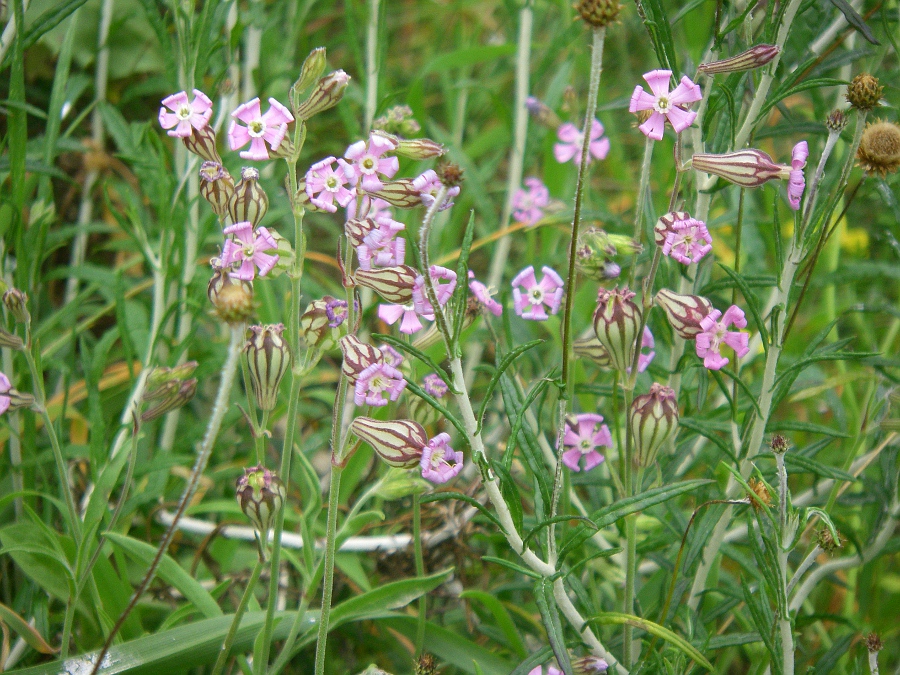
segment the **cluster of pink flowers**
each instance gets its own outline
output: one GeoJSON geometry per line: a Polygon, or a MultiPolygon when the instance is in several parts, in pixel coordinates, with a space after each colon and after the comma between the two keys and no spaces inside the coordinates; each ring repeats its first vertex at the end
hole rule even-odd
{"type": "MultiPolygon", "coordinates": [[[[425,286],[425,280],[423,275],[419,275],[415,280],[412,291],[412,302],[406,305],[390,304],[380,304],[377,316],[391,326],[400,321],[399,331],[408,334],[416,333],[424,327],[419,317],[434,321],[434,308],[428,298],[425,286]]],[[[429,272],[438,302],[443,307],[453,295],[457,281],[456,272],[440,266],[432,265],[429,272]]]]}

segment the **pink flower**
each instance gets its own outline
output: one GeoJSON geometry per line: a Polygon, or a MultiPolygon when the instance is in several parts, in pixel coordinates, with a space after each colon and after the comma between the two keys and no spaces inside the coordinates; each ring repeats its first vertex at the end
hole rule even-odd
{"type": "Polygon", "coordinates": [[[270,108],[265,114],[261,113],[259,97],[239,106],[232,114],[233,119],[228,131],[229,144],[232,151],[237,150],[250,142],[250,150],[239,153],[242,158],[253,160],[268,160],[269,156],[265,144],[267,141],[273,151],[277,150],[284,139],[287,129],[287,124],[295,120],[288,109],[274,98],[269,98],[270,108]],[[244,122],[246,126],[238,125],[237,120],[244,122]]]}
{"type": "Polygon", "coordinates": [[[369,192],[381,190],[384,186],[378,174],[382,175],[386,178],[392,178],[399,169],[399,160],[395,157],[382,157],[386,153],[397,149],[397,142],[385,136],[371,134],[368,142],[359,141],[349,146],[345,153],[345,158],[351,160],[363,190],[369,192]]]}
{"type": "Polygon", "coordinates": [[[515,192],[512,199],[513,210],[513,217],[518,221],[533,225],[537,223],[544,215],[542,209],[549,204],[549,192],[547,188],[538,178],[531,177],[525,179],[524,184],[528,189],[520,189],[515,192]]]}
{"type": "MultiPolygon", "coordinates": [[[[574,159],[575,166],[580,166],[583,140],[583,133],[573,123],[563,123],[557,130],[557,136],[561,142],[554,145],[554,156],[559,163],[564,163],[574,159]]],[[[590,136],[588,164],[592,158],[605,159],[610,149],[609,138],[603,137],[604,127],[596,118],[592,123],[590,136]]]]}
{"type": "Polygon", "coordinates": [[[380,304],[378,310],[378,318],[391,326],[400,320],[399,331],[405,334],[412,334],[422,329],[423,325],[420,320],[416,312],[414,305],[411,303],[406,305],[388,304],[380,304]]]}
{"type": "Polygon", "coordinates": [[[401,353],[391,346],[389,345],[381,345],[379,348],[383,355],[383,362],[398,369],[404,360],[404,359],[401,353]]]}
{"type": "MultiPolygon", "coordinates": [[[[378,198],[373,198],[367,195],[363,195],[361,201],[360,218],[370,218],[379,224],[383,218],[391,221],[393,212],[390,204],[385,200],[378,198]]],[[[352,220],[356,218],[356,200],[351,200],[347,206],[347,219],[352,220]]]]}
{"type": "Polygon", "coordinates": [[[264,252],[278,248],[276,241],[265,227],[259,227],[254,234],[252,222],[242,221],[225,228],[223,232],[227,235],[234,235],[233,239],[227,239],[222,250],[221,262],[225,267],[241,262],[239,271],[230,273],[231,277],[247,281],[252,281],[255,275],[255,267],[259,269],[259,275],[264,276],[274,267],[278,260],[278,255],[270,255],[264,252]]]}
{"type": "MultiPolygon", "coordinates": [[[[436,297],[440,306],[444,306],[449,300],[455,289],[457,281],[456,273],[444,267],[434,265],[430,266],[430,274],[436,297]]],[[[415,281],[412,292],[415,311],[431,321],[434,317],[434,309],[427,296],[424,277],[420,274],[415,281]]]]}
{"type": "Polygon", "coordinates": [[[612,447],[612,438],[607,425],[602,424],[603,418],[600,414],[587,413],[568,417],[566,424],[566,429],[563,439],[564,446],[572,449],[565,451],[562,456],[563,463],[570,469],[576,472],[580,471],[579,461],[584,457],[584,470],[589,471],[604,461],[604,456],[598,452],[596,448],[601,446],[612,447]]]}
{"type": "Polygon", "coordinates": [[[345,321],[349,314],[347,301],[333,298],[324,305],[329,327],[335,328],[340,326],[345,321]]]}
{"type": "Polygon", "coordinates": [[[541,267],[544,275],[539,284],[536,279],[533,266],[529,266],[521,271],[512,281],[514,300],[514,306],[516,313],[526,319],[542,321],[548,318],[544,305],[550,309],[551,314],[557,313],[563,293],[563,280],[553,269],[547,266],[541,267]],[[516,287],[521,286],[522,290],[516,287]]]}
{"type": "Polygon", "coordinates": [[[183,138],[191,136],[193,129],[201,130],[207,126],[212,114],[212,102],[205,94],[197,89],[193,89],[194,99],[190,102],[185,91],[171,95],[162,100],[162,106],[159,112],[159,122],[162,128],[168,129],[167,134],[173,137],[183,138]],[[167,108],[173,112],[168,112],[167,108]]]}
{"type": "Polygon", "coordinates": [[[441,433],[429,440],[423,451],[420,463],[423,478],[437,484],[446,483],[460,473],[463,466],[463,452],[454,451],[449,445],[450,437],[448,433],[441,433]]]}
{"type": "Polygon", "coordinates": [[[346,187],[355,177],[353,169],[345,160],[328,157],[311,166],[306,175],[306,192],[312,204],[317,207],[334,214],[337,209],[335,202],[342,207],[346,207],[354,199],[355,191],[351,188],[346,187]],[[338,165],[337,171],[332,167],[336,161],[338,165]]]}
{"type": "Polygon", "coordinates": [[[492,298],[491,290],[484,284],[474,279],[474,271],[469,270],[468,273],[470,291],[475,299],[483,308],[497,316],[502,315],[502,307],[497,301],[492,298]]]}
{"type": "Polygon", "coordinates": [[[662,253],[686,265],[699,262],[712,248],[711,243],[711,237],[704,222],[693,218],[688,218],[679,220],[675,220],[666,236],[662,249],[662,253]]]}
{"type": "Polygon", "coordinates": [[[435,373],[431,373],[423,378],[424,391],[437,399],[444,397],[448,392],[449,388],[445,381],[440,378],[440,376],[435,373]]]}
{"type": "Polygon", "coordinates": [[[395,236],[401,231],[405,229],[405,225],[389,218],[382,218],[375,229],[371,230],[363,239],[363,244],[356,248],[361,269],[368,270],[373,266],[380,267],[390,267],[405,264],[405,239],[395,236]]]}
{"type": "MultiPolygon", "coordinates": [[[[638,372],[641,373],[647,369],[655,357],[655,351],[653,351],[655,344],[654,338],[649,328],[645,325],[642,336],[641,346],[642,350],[638,359],[638,372]],[[646,353],[642,352],[644,348],[650,350],[646,353]]],[[[630,374],[630,367],[628,370],[630,374]]]]}
{"type": "Polygon", "coordinates": [[[0,414],[4,413],[9,409],[11,401],[10,397],[7,394],[11,388],[11,384],[8,378],[4,373],[0,372],[0,414]]]}
{"type": "Polygon", "coordinates": [[[729,326],[733,325],[739,328],[745,328],[747,324],[744,312],[733,304],[722,317],[722,312],[714,309],[700,321],[701,332],[696,336],[696,352],[698,356],[704,359],[704,366],[711,370],[718,370],[728,364],[729,360],[721,355],[720,350],[723,343],[731,347],[738,358],[745,356],[749,352],[748,333],[727,330],[729,326]]]}
{"type": "MultiPolygon", "coordinates": [[[[413,188],[419,192],[421,200],[426,208],[430,208],[434,203],[438,193],[443,186],[435,171],[429,169],[412,181],[413,188]]],[[[453,206],[452,199],[460,193],[460,187],[459,185],[447,189],[444,201],[438,208],[439,212],[445,210],[453,206]]]]}
{"type": "MultiPolygon", "coordinates": [[[[563,675],[562,671],[551,665],[547,667],[546,675],[563,675]]],[[[542,675],[543,671],[542,666],[538,666],[528,672],[528,675],[542,675]]]]}
{"type": "Polygon", "coordinates": [[[367,404],[373,406],[384,406],[388,404],[387,394],[391,402],[396,400],[407,384],[400,371],[393,367],[384,363],[374,363],[362,371],[358,376],[355,386],[354,401],[356,405],[367,404]]]}
{"type": "Polygon", "coordinates": [[[633,113],[646,110],[653,110],[653,114],[638,128],[648,137],[655,140],[662,140],[665,121],[667,119],[678,134],[690,126],[698,113],[684,109],[688,104],[701,100],[702,95],[699,87],[684,75],[675,90],[669,91],[669,84],[672,74],[670,70],[654,70],[643,75],[652,92],[651,96],[640,86],[636,86],[630,101],[629,112],[633,113]]]}
{"type": "Polygon", "coordinates": [[[805,188],[805,178],[803,170],[806,165],[806,161],[809,154],[807,141],[802,141],[794,146],[792,153],[791,170],[789,174],[788,191],[788,198],[790,206],[794,211],[799,210],[801,201],[805,188]]]}

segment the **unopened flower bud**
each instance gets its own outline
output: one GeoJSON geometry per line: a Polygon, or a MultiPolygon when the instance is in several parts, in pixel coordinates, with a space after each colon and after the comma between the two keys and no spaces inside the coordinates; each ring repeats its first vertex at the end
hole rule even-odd
{"type": "Polygon", "coordinates": [[[604,27],[616,22],[623,5],[619,4],[618,0],[579,0],[574,7],[583,21],[590,26],[594,28],[604,27]]]}
{"type": "Polygon", "coordinates": [[[601,289],[598,293],[598,304],[593,320],[595,332],[599,341],[609,354],[613,368],[623,373],[631,367],[642,313],[640,308],[631,299],[636,295],[626,288],[621,290],[617,288],[613,290],[601,289]]]}
{"type": "Polygon", "coordinates": [[[635,451],[635,462],[640,466],[646,468],[654,462],[658,450],[678,424],[678,410],[674,390],[654,382],[648,394],[635,397],[631,407],[630,422],[635,451]]]}
{"type": "Polygon", "coordinates": [[[770,441],[770,446],[774,454],[784,454],[789,449],[790,445],[789,441],[782,434],[775,434],[770,441]]]}
{"type": "Polygon", "coordinates": [[[856,76],[847,87],[846,100],[855,108],[864,112],[868,111],[878,106],[883,93],[883,86],[880,85],[878,79],[870,74],[865,73],[856,76]]]}
{"type": "Polygon", "coordinates": [[[403,305],[412,303],[415,281],[419,274],[414,268],[406,265],[400,265],[391,267],[375,268],[368,270],[357,270],[354,275],[356,283],[373,290],[387,302],[403,305]]]}
{"type": "Polygon", "coordinates": [[[11,288],[3,294],[2,300],[7,309],[18,322],[26,324],[30,323],[30,315],[27,308],[28,298],[27,294],[15,288],[11,288]]]}
{"type": "Polygon", "coordinates": [[[2,328],[0,328],[0,347],[4,347],[18,350],[23,348],[24,344],[22,340],[16,335],[9,332],[2,328]]]}
{"type": "Polygon", "coordinates": [[[251,522],[256,530],[261,543],[266,542],[278,511],[283,507],[286,491],[284,484],[276,474],[260,465],[245,469],[245,474],[239,478],[236,484],[236,496],[241,509],[251,522]]]}
{"type": "Polygon", "coordinates": [[[622,235],[609,234],[600,228],[592,227],[584,231],[579,237],[576,252],[576,266],[580,272],[593,279],[600,281],[617,278],[621,271],[621,267],[610,259],[618,254],[631,255],[641,252],[643,247],[632,238],[622,235]]]}
{"type": "Polygon", "coordinates": [[[368,443],[384,462],[391,466],[401,468],[411,468],[419,465],[423,450],[428,440],[424,428],[413,420],[394,420],[384,421],[358,416],[350,425],[351,430],[362,440],[368,443]]]}
{"type": "Polygon", "coordinates": [[[764,482],[752,476],[747,483],[750,490],[748,497],[750,504],[754,511],[759,511],[765,505],[766,507],[771,506],[772,502],[771,498],[771,494],[764,482]]]}
{"type": "Polygon", "coordinates": [[[826,117],[825,125],[830,133],[840,133],[847,126],[849,119],[845,111],[841,109],[835,109],[826,117]]]}
{"type": "Polygon", "coordinates": [[[603,659],[593,655],[589,655],[571,659],[572,671],[577,675],[594,675],[607,672],[608,668],[608,663],[603,659]]]}
{"type": "Polygon", "coordinates": [[[211,125],[207,125],[200,129],[194,128],[191,134],[181,139],[187,149],[192,153],[198,156],[205,161],[221,164],[221,158],[217,150],[216,135],[215,131],[211,125]]]}
{"type": "Polygon", "coordinates": [[[573,341],[573,351],[575,355],[581,358],[586,358],[592,361],[598,366],[602,368],[611,368],[612,362],[609,353],[595,336],[573,341]]]}
{"type": "Polygon", "coordinates": [[[292,86],[289,93],[289,99],[292,110],[296,112],[297,108],[300,103],[300,95],[322,76],[326,63],[326,48],[319,47],[312,50],[303,63],[299,77],[292,86]]]}
{"type": "Polygon", "coordinates": [[[180,381],[189,378],[197,368],[198,364],[196,361],[188,361],[176,367],[165,367],[161,366],[155,367],[151,370],[147,377],[144,389],[143,400],[146,401],[155,399],[165,395],[165,389],[167,385],[173,381],[180,381]]]}
{"type": "Polygon", "coordinates": [[[235,186],[228,202],[228,213],[233,223],[244,222],[251,222],[254,228],[258,226],[268,210],[269,201],[266,193],[259,184],[259,171],[252,167],[244,167],[241,171],[241,178],[235,186]]]}
{"type": "Polygon", "coordinates": [[[342,69],[330,73],[318,81],[305,101],[299,104],[294,112],[296,120],[307,120],[317,114],[334,107],[342,99],[350,78],[342,69]]]}
{"type": "Polygon", "coordinates": [[[414,186],[412,179],[402,179],[390,181],[382,181],[382,189],[368,193],[372,197],[381,199],[394,206],[400,208],[414,208],[422,204],[420,191],[414,186]]]}
{"type": "Polygon", "coordinates": [[[195,377],[184,380],[173,379],[158,389],[155,397],[144,396],[144,401],[151,403],[141,414],[142,423],[156,419],[169,412],[184,405],[195,396],[198,381],[195,377]]]}
{"type": "Polygon", "coordinates": [[[877,119],[874,123],[867,124],[859,145],[856,155],[860,167],[869,174],[878,174],[884,179],[888,173],[896,172],[900,166],[900,126],[895,123],[877,119]]]}
{"type": "Polygon", "coordinates": [[[835,531],[834,535],[832,532],[827,526],[816,532],[816,541],[819,547],[828,554],[832,554],[837,548],[841,548],[843,546],[843,542],[839,533],[835,531]]]}
{"type": "Polygon", "coordinates": [[[234,183],[232,178],[219,162],[206,161],[201,165],[200,172],[199,192],[209,203],[216,215],[223,219],[228,213],[228,205],[234,191],[234,183]]]}
{"type": "Polygon", "coordinates": [[[253,316],[253,297],[252,284],[248,281],[233,279],[224,268],[217,268],[214,273],[208,285],[207,294],[215,309],[217,316],[230,325],[235,325],[247,322],[253,316]]]}
{"type": "Polygon", "coordinates": [[[767,153],[757,149],[745,149],[737,152],[722,154],[694,154],[692,160],[693,169],[716,175],[740,186],[749,188],[758,187],[770,180],[781,177],[784,167],[775,163],[767,153]]]}
{"type": "Polygon", "coordinates": [[[865,641],[866,648],[869,653],[877,653],[883,649],[883,644],[879,634],[872,632],[866,636],[865,641]]]}
{"type": "Polygon", "coordinates": [[[398,105],[390,108],[381,117],[377,118],[373,121],[373,129],[386,132],[390,134],[397,134],[403,137],[410,137],[421,131],[421,125],[415,120],[413,110],[407,105],[398,105]]]}
{"type": "Polygon", "coordinates": [[[665,313],[669,323],[675,333],[684,340],[694,339],[703,329],[699,323],[714,309],[711,302],[705,298],[699,296],[678,294],[666,289],[662,289],[655,295],[655,302],[665,313]]]}
{"type": "Polygon", "coordinates": [[[243,348],[246,359],[252,387],[258,407],[264,411],[274,410],[277,402],[279,386],[291,363],[291,350],[283,336],[284,324],[251,325],[252,335],[243,348]]]}
{"type": "Polygon", "coordinates": [[[343,354],[342,371],[347,377],[351,384],[355,383],[361,373],[372,365],[384,363],[383,353],[375,347],[360,340],[353,334],[342,337],[339,343],[343,354]]]}
{"type": "Polygon", "coordinates": [[[525,105],[527,110],[537,123],[550,129],[555,130],[560,126],[561,120],[552,109],[540,100],[535,97],[527,97],[525,105]]]}
{"type": "MultiPolygon", "coordinates": [[[[397,142],[397,146],[393,152],[397,155],[415,160],[420,160],[433,158],[443,156],[446,151],[443,145],[427,138],[411,139],[402,139],[394,137],[397,142]]],[[[384,133],[382,132],[372,132],[375,133],[384,133]]]]}
{"type": "Polygon", "coordinates": [[[777,45],[761,44],[755,46],[744,52],[733,57],[699,65],[698,70],[706,74],[741,72],[761,67],[771,62],[781,51],[777,45]]]}

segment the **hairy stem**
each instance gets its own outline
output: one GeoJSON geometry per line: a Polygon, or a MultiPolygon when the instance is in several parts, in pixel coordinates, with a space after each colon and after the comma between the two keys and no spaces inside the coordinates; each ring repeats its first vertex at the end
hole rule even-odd
{"type": "Polygon", "coordinates": [[[243,615],[248,605],[265,563],[263,559],[259,558],[254,568],[245,588],[231,624],[225,638],[213,669],[212,675],[221,675],[225,666],[239,626],[243,615]]]}

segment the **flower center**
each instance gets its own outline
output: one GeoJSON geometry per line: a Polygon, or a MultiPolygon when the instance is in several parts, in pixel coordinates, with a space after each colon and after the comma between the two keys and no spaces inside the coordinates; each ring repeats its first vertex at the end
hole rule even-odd
{"type": "Polygon", "coordinates": [[[664,114],[668,112],[671,107],[671,103],[669,99],[665,96],[660,96],[655,103],[654,108],[657,112],[664,114]]]}
{"type": "Polygon", "coordinates": [[[369,386],[370,390],[381,391],[387,388],[387,383],[383,376],[378,375],[373,378],[370,382],[369,386]]]}
{"type": "Polygon", "coordinates": [[[340,184],[336,176],[332,175],[325,178],[325,189],[331,192],[336,192],[340,186],[340,184]]]}
{"type": "Polygon", "coordinates": [[[186,120],[190,118],[193,112],[191,108],[188,104],[182,104],[175,113],[177,117],[182,120],[186,120]]]}
{"type": "Polygon", "coordinates": [[[582,439],[580,443],[580,447],[582,454],[586,454],[593,449],[593,445],[589,439],[582,439]]]}
{"type": "Polygon", "coordinates": [[[244,254],[245,258],[252,258],[255,254],[255,248],[254,244],[245,244],[242,249],[244,254]]]}
{"type": "Polygon", "coordinates": [[[360,163],[361,170],[365,173],[370,174],[375,172],[377,168],[377,162],[372,156],[368,155],[364,156],[360,163]]]}
{"type": "Polygon", "coordinates": [[[544,298],[543,290],[537,287],[530,290],[531,300],[532,304],[539,304],[543,302],[543,296],[544,298]]]}
{"type": "Polygon", "coordinates": [[[440,448],[433,449],[431,456],[431,464],[432,468],[438,468],[442,464],[448,464],[445,458],[445,454],[444,450],[440,448]]]}
{"type": "Polygon", "coordinates": [[[248,129],[250,136],[256,138],[261,137],[264,133],[266,129],[266,123],[261,120],[255,120],[248,124],[248,129]]]}

